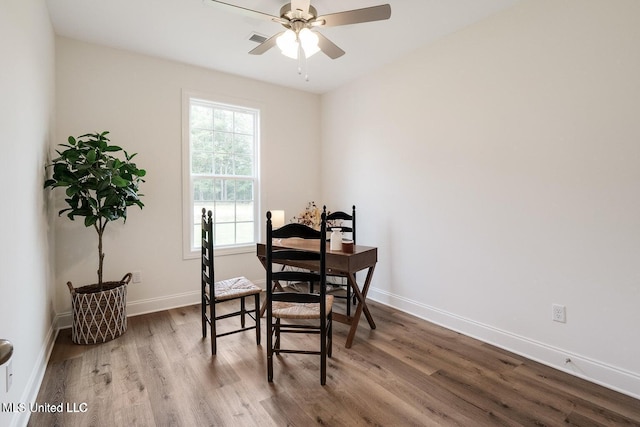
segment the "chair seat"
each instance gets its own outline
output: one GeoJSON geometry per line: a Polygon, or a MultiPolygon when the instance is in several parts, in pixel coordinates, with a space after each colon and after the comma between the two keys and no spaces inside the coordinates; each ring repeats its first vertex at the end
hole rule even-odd
{"type": "MultiPolygon", "coordinates": [[[[272,316],[276,318],[293,319],[318,319],[320,312],[320,303],[294,303],[290,302],[274,301],[272,304],[272,316]]],[[[326,316],[331,312],[334,296],[332,295],[326,295],[326,316]]]]}
{"type": "Polygon", "coordinates": [[[216,301],[222,301],[239,297],[257,294],[263,290],[245,277],[237,277],[235,278],[219,281],[214,284],[216,301]]]}

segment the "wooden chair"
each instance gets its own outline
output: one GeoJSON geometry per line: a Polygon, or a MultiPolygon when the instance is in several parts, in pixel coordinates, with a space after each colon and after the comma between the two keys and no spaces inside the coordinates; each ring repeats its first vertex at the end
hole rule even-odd
{"type": "Polygon", "coordinates": [[[333,296],[326,294],[326,213],[322,214],[321,227],[319,231],[298,223],[291,223],[274,230],[271,221],[271,212],[267,212],[266,272],[267,304],[266,308],[268,381],[273,382],[273,355],[284,353],[320,355],[320,385],[326,385],[326,373],[327,357],[331,357],[332,349],[332,325],[331,320],[333,296]],[[303,333],[320,335],[319,350],[283,348],[282,335],[287,333],[298,334],[303,333]],[[319,283],[319,293],[278,291],[274,288],[274,284],[279,281],[319,283]],[[304,239],[306,249],[274,247],[274,239],[286,239],[294,237],[304,239]],[[278,269],[278,264],[294,265],[305,269],[295,271],[278,269]]]}
{"type": "Polygon", "coordinates": [[[256,329],[256,344],[260,345],[261,336],[260,323],[260,298],[261,288],[244,277],[239,277],[215,282],[214,261],[213,224],[211,210],[205,215],[206,209],[202,208],[202,218],[201,295],[202,332],[203,338],[207,338],[207,323],[211,328],[211,346],[212,354],[215,355],[217,350],[216,338],[252,329],[256,329]],[[218,333],[216,329],[217,320],[240,316],[240,328],[222,333],[218,333]],[[240,309],[231,313],[220,315],[216,315],[216,304],[232,300],[240,300],[240,309]],[[254,295],[254,310],[246,310],[245,299],[254,295]],[[250,326],[245,326],[245,318],[247,314],[255,323],[250,326]]]}
{"type": "MultiPolygon", "coordinates": [[[[329,226],[331,230],[339,228],[342,233],[348,233],[347,235],[353,242],[355,246],[356,242],[356,208],[353,204],[351,215],[343,211],[339,211],[333,212],[327,215],[327,222],[335,222],[335,225],[331,225],[329,226]]],[[[347,303],[346,306],[346,312],[347,316],[350,316],[351,308],[351,302],[355,305],[357,301],[355,295],[351,296],[351,287],[347,284],[345,285],[346,291],[346,297],[341,295],[335,295],[336,298],[345,298],[347,303]]],[[[345,277],[338,275],[330,274],[329,277],[345,277]]]]}

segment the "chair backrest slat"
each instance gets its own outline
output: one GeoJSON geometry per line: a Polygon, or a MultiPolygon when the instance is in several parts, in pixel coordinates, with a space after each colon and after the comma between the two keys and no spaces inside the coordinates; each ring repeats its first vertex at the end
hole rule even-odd
{"type": "Polygon", "coordinates": [[[306,251],[294,249],[278,249],[272,251],[272,259],[277,262],[277,260],[298,260],[302,261],[306,260],[313,261],[320,261],[320,255],[318,252],[306,251]]]}
{"type": "Polygon", "coordinates": [[[284,270],[286,271],[272,272],[272,280],[292,282],[320,282],[321,278],[320,274],[316,273],[309,272],[303,271],[292,271],[284,270]]]}
{"type": "Polygon", "coordinates": [[[320,299],[320,294],[314,294],[294,292],[277,292],[272,295],[273,301],[278,301],[285,302],[306,304],[311,303],[319,303],[320,299]]]}
{"type": "Polygon", "coordinates": [[[321,239],[320,238],[321,231],[317,230],[302,224],[296,223],[290,223],[276,229],[272,229],[271,234],[272,238],[276,238],[280,239],[289,238],[317,239],[321,239]]]}

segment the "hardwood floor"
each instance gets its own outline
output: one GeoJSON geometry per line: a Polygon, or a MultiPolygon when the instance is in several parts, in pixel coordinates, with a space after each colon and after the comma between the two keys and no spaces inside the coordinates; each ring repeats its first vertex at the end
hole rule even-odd
{"type": "MultiPolygon", "coordinates": [[[[351,349],[344,348],[348,326],[334,322],[334,356],[329,360],[327,386],[319,385],[318,356],[282,355],[274,362],[274,384],[267,383],[265,347],[255,346],[255,334],[251,331],[219,338],[217,357],[210,356],[210,341],[202,338],[198,305],[129,318],[129,330],[120,338],[102,345],[82,346],[71,344],[70,329],[59,333],[37,400],[38,404],[69,405],[79,411],[57,413],[33,412],[29,426],[306,426],[314,424],[332,426],[372,425],[377,426],[607,426],[640,426],[640,401],[563,373],[371,301],[370,308],[378,329],[371,331],[363,318],[351,349]]],[[[301,336],[294,338],[314,344],[314,339],[301,336]]]]}

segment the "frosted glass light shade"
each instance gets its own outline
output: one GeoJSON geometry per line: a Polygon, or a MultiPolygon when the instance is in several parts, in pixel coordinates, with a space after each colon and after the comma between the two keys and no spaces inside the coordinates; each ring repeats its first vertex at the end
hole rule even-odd
{"type": "Polygon", "coordinates": [[[297,59],[298,47],[298,41],[297,43],[296,35],[292,30],[288,29],[276,39],[276,43],[280,49],[283,54],[288,57],[293,59],[297,59]]]}
{"type": "Polygon", "coordinates": [[[289,29],[287,30],[276,39],[276,43],[284,55],[293,59],[298,59],[299,44],[300,42],[305,54],[305,57],[308,58],[320,51],[318,44],[319,39],[317,35],[307,28],[303,28],[298,34],[297,37],[295,32],[289,29]]]}
{"type": "Polygon", "coordinates": [[[306,57],[308,58],[320,51],[318,44],[319,40],[318,35],[307,28],[304,28],[300,31],[298,36],[306,57]]]}

